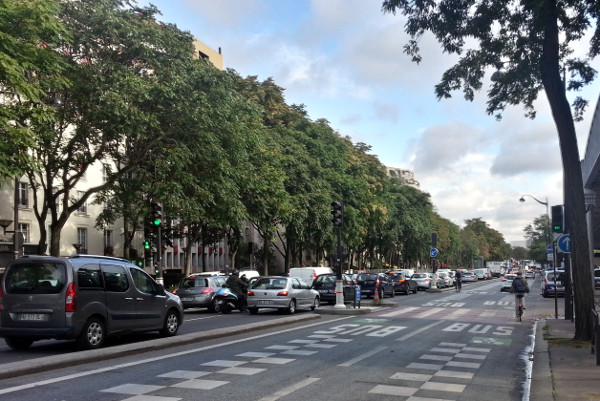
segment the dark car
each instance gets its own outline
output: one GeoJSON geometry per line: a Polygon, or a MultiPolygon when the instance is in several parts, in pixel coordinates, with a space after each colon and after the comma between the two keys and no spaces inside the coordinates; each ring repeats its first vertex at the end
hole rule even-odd
{"type": "MultiPolygon", "coordinates": [[[[337,276],[334,274],[323,274],[317,276],[311,287],[319,292],[321,302],[336,303],[336,286],[337,276]]],[[[342,274],[342,281],[344,298],[344,302],[352,302],[354,298],[355,285],[349,275],[342,274]]]]}
{"type": "Polygon", "coordinates": [[[418,289],[418,285],[416,280],[412,280],[406,273],[402,272],[396,273],[388,275],[391,277],[394,284],[394,293],[403,293],[407,295],[411,293],[417,293],[418,289]]]}
{"type": "Polygon", "coordinates": [[[216,291],[224,285],[228,276],[218,275],[213,275],[193,274],[180,280],[179,286],[173,293],[179,296],[185,309],[198,307],[203,308],[207,308],[211,312],[219,312],[219,305],[214,299],[216,291]]]}
{"type": "Polygon", "coordinates": [[[383,273],[360,273],[357,278],[356,283],[361,286],[361,294],[366,296],[368,298],[374,298],[375,290],[377,286],[382,285],[383,287],[383,296],[389,295],[391,297],[395,296],[394,284],[391,278],[387,275],[383,273]]]}

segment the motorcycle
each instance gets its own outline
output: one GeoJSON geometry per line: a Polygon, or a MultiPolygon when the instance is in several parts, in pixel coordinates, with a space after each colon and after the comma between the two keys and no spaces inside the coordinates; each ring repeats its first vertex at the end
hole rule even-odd
{"type": "Polygon", "coordinates": [[[239,303],[238,298],[230,289],[226,287],[222,287],[217,290],[215,296],[216,301],[219,306],[219,310],[224,314],[229,314],[234,310],[239,308],[239,303]]]}

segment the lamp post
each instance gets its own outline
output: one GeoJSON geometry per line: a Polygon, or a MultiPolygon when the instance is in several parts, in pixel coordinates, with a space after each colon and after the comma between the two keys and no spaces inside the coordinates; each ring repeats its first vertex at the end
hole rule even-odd
{"type": "MultiPolygon", "coordinates": [[[[555,281],[556,279],[556,258],[554,246],[554,243],[552,239],[552,233],[550,219],[548,197],[545,198],[545,202],[538,199],[531,195],[522,195],[519,200],[521,202],[525,202],[525,198],[526,196],[531,198],[540,204],[545,205],[546,209],[547,221],[548,226],[547,229],[547,236],[548,244],[552,246],[552,255],[553,261],[554,275],[555,281]]],[[[558,319],[557,291],[557,289],[556,280],[555,283],[554,287],[555,293],[555,319],[558,319]]]]}

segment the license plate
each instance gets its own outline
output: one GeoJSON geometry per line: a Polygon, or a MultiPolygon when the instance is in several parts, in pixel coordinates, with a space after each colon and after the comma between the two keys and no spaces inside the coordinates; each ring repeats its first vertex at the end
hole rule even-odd
{"type": "Polygon", "coordinates": [[[273,301],[271,300],[258,300],[257,303],[257,305],[272,305],[273,303],[273,301]]]}
{"type": "Polygon", "coordinates": [[[323,289],[318,291],[320,292],[318,293],[325,294],[333,292],[332,290],[323,289]]]}
{"type": "Polygon", "coordinates": [[[194,298],[186,297],[180,299],[182,300],[180,301],[185,302],[189,302],[194,300],[194,298]]]}
{"type": "Polygon", "coordinates": [[[31,313],[24,313],[18,315],[18,320],[23,321],[46,321],[48,316],[47,314],[31,313]]]}

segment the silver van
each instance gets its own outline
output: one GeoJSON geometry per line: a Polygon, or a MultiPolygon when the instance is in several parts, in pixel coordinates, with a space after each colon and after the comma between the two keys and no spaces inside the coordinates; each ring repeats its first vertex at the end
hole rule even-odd
{"type": "Polygon", "coordinates": [[[48,339],[75,339],[80,349],[101,348],[107,336],[136,332],[158,330],[164,336],[175,336],[183,320],[183,308],[179,297],[168,292],[143,270],[124,259],[90,255],[74,255],[70,257],[25,256],[10,262],[0,282],[0,337],[4,338],[8,346],[14,349],[27,349],[35,340],[48,339]]]}

